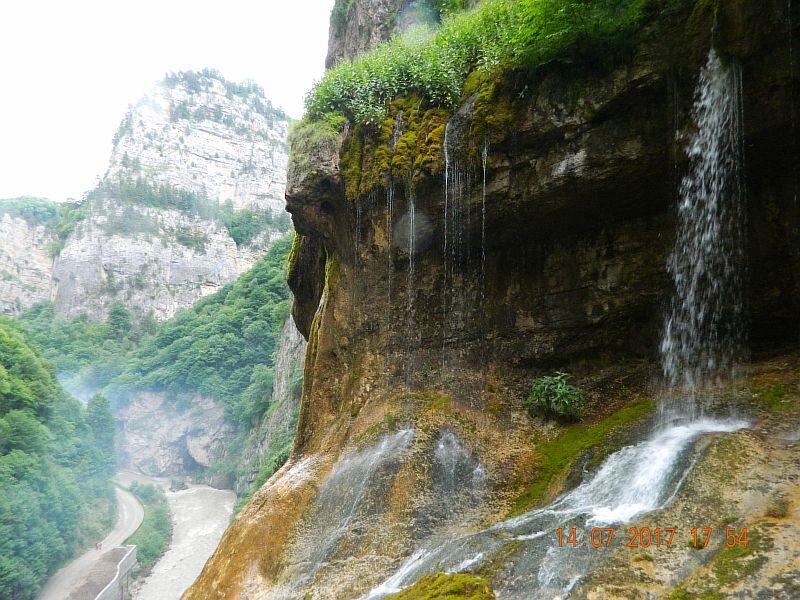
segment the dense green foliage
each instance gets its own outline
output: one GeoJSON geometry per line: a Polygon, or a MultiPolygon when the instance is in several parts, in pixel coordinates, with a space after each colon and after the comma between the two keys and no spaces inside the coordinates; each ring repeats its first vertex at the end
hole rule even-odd
{"type": "Polygon", "coordinates": [[[577,420],[584,411],[585,405],[583,394],[581,389],[568,383],[569,375],[562,372],[556,372],[555,375],[537,378],[533,384],[531,392],[526,402],[526,406],[530,413],[567,420],[577,420]]]}
{"type": "Polygon", "coordinates": [[[152,484],[145,484],[133,482],[128,489],[137,496],[144,506],[144,518],[138,530],[124,543],[137,545],[137,558],[141,567],[147,571],[153,566],[169,545],[172,535],[172,525],[169,512],[169,508],[165,494],[162,489],[152,484]]]}
{"type": "MultiPolygon", "coordinates": [[[[453,106],[461,98],[467,76],[473,71],[494,74],[516,70],[533,71],[556,60],[568,62],[579,56],[601,57],[631,42],[633,29],[642,21],[651,0],[486,0],[473,11],[456,13],[446,18],[438,31],[422,30],[397,38],[350,62],[341,62],[328,72],[306,99],[307,116],[316,121],[329,113],[338,113],[357,123],[376,123],[382,118],[390,101],[401,94],[418,94],[431,105],[453,106]]],[[[351,0],[338,0],[334,12],[334,24],[340,11],[346,17],[351,0]]]]}
{"type": "Polygon", "coordinates": [[[54,226],[57,220],[58,204],[45,198],[26,196],[16,198],[0,200],[0,215],[8,214],[13,217],[21,218],[33,225],[37,225],[41,224],[54,226]]]}
{"type": "Polygon", "coordinates": [[[114,462],[113,425],[103,414],[105,408],[98,405],[92,414],[87,414],[79,402],[66,394],[56,382],[53,368],[27,341],[17,325],[3,318],[0,322],[0,597],[11,599],[32,599],[44,580],[85,541],[82,534],[90,512],[106,521],[102,526],[110,526],[109,510],[113,505],[113,492],[107,476],[110,464],[114,462]]]}
{"type": "Polygon", "coordinates": [[[133,324],[130,313],[120,304],[113,304],[110,308],[108,321],[102,322],[90,322],[85,317],[69,321],[55,315],[52,303],[41,303],[19,316],[19,321],[46,357],[54,363],[61,376],[65,378],[70,389],[83,390],[98,390],[109,384],[121,371],[125,355],[135,347],[143,337],[155,331],[155,322],[150,318],[144,318],[133,324]]]}
{"type": "Polygon", "coordinates": [[[145,340],[126,360],[123,373],[114,381],[108,391],[121,401],[128,391],[147,389],[165,392],[177,399],[192,393],[208,394],[224,406],[228,419],[247,428],[263,414],[271,391],[273,357],[281,327],[289,314],[290,294],[286,281],[286,260],[291,242],[288,237],[274,243],[264,258],[250,271],[217,293],[201,300],[191,307],[179,313],[175,318],[160,325],[155,335],[145,340]]]}

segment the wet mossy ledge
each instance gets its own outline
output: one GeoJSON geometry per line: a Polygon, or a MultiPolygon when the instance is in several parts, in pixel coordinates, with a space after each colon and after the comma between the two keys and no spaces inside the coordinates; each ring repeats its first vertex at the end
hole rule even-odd
{"type": "Polygon", "coordinates": [[[412,587],[387,597],[396,600],[492,600],[496,598],[488,581],[481,577],[467,573],[439,573],[423,577],[412,587]]]}
{"type": "Polygon", "coordinates": [[[613,441],[614,433],[624,431],[639,423],[644,423],[655,409],[655,402],[651,399],[643,399],[635,402],[608,416],[591,423],[574,424],[563,429],[553,438],[536,444],[534,462],[532,470],[535,474],[534,482],[526,487],[515,499],[509,516],[518,516],[542,504],[556,495],[562,486],[558,485],[566,477],[568,472],[582,453],[595,449],[596,455],[591,462],[599,464],[602,459],[615,450],[617,445],[613,441]]]}
{"type": "Polygon", "coordinates": [[[589,3],[576,0],[487,0],[472,10],[456,12],[445,18],[439,30],[414,31],[385,43],[353,61],[339,63],[328,72],[306,98],[306,117],[294,125],[290,137],[289,180],[300,181],[311,173],[320,156],[335,157],[347,199],[352,202],[393,184],[412,192],[424,179],[440,175],[445,169],[445,133],[450,119],[469,121],[448,143],[452,159],[478,166],[484,146],[493,146],[514,135],[516,125],[526,120],[526,99],[533,91],[533,84],[555,69],[567,73],[605,73],[629,59],[641,35],[675,38],[674,45],[707,46],[708,35],[700,35],[719,19],[735,30],[737,24],[718,15],[729,12],[714,0],[605,0],[589,3]]]}

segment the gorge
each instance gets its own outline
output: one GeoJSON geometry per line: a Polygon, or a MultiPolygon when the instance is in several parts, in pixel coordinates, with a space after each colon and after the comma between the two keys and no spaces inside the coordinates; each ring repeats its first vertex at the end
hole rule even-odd
{"type": "MultiPolygon", "coordinates": [[[[451,109],[446,99],[430,100],[438,88],[392,88],[379,69],[390,63],[401,71],[404,52],[426,61],[426,46],[442,52],[468,37],[470,19],[486,24],[512,5],[481,2],[475,12],[444,22],[439,37],[393,43],[333,68],[310,98],[307,118],[293,134],[286,199],[297,232],[288,267],[299,331],[310,340],[294,454],[240,513],[186,598],[723,597],[745,591],[790,599],[797,590],[797,209],[793,53],[797,19],[786,2],[613,2],[628,47],[600,27],[571,38],[534,67],[468,69],[451,109]],[[579,425],[530,415],[526,406],[532,381],[554,371],[567,371],[585,393],[588,407],[579,425]],[[593,526],[680,530],[680,541],[668,547],[559,548],[553,529],[576,527],[585,543],[593,526]],[[712,527],[714,548],[688,548],[691,528],[712,527]],[[726,528],[756,536],[747,549],[723,546],[726,528]],[[385,114],[372,105],[373,95],[394,89],[385,114]],[[442,445],[463,449],[442,472],[442,445]],[[371,72],[379,82],[360,90],[358,77],[371,72]]],[[[394,9],[390,2],[349,2],[334,56],[351,59],[393,30],[384,26],[365,32],[363,17],[394,9]]]]}
{"type": "MultiPolygon", "coordinates": [[[[0,312],[0,336],[47,381],[45,401],[71,414],[65,423],[42,410],[35,418],[56,433],[74,427],[82,467],[102,470],[84,504],[109,522],[113,439],[91,432],[78,404],[56,381],[114,426],[119,463],[132,481],[155,481],[168,492],[143,489],[165,521],[172,506],[173,543],[160,562],[144,532],[152,573],[140,589],[141,598],[230,599],[692,599],[800,597],[800,157],[797,116],[799,9],[789,0],[334,0],[325,74],[306,95],[304,118],[293,122],[252,82],[232,83],[210,69],[169,74],[129,109],[115,136],[107,173],[82,201],[57,204],[31,197],[0,202],[0,312]],[[214,514],[213,535],[204,536],[203,513],[214,514]],[[187,587],[220,534],[221,539],[194,583],[187,587]]],[[[17,405],[0,412],[0,466],[14,459],[19,429],[17,405]]],[[[0,401],[25,402],[19,371],[0,351],[0,401]]],[[[59,438],[56,457],[40,459],[67,469],[59,438]]],[[[11,520],[0,492],[0,528],[11,520]]],[[[0,483],[13,480],[11,467],[0,470],[0,483]]]]}

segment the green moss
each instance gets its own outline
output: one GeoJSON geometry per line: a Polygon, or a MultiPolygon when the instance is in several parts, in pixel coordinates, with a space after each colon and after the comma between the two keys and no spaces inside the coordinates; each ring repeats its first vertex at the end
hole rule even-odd
{"type": "Polygon", "coordinates": [[[581,452],[601,444],[613,430],[641,419],[655,408],[651,400],[643,400],[629,406],[594,424],[579,424],[568,427],[554,439],[538,444],[536,448],[539,460],[536,481],[522,492],[513,504],[511,515],[517,515],[525,512],[542,502],[551,483],[557,477],[564,474],[581,452]]]}
{"type": "Polygon", "coordinates": [[[451,574],[440,573],[423,577],[413,586],[403,591],[387,597],[396,600],[490,600],[495,598],[490,584],[486,579],[467,573],[459,573],[451,574]]]}
{"type": "Polygon", "coordinates": [[[697,593],[690,592],[683,588],[678,588],[671,593],[665,598],[668,600],[721,600],[722,596],[719,592],[713,591],[705,591],[697,593]]]}
{"type": "Polygon", "coordinates": [[[295,177],[310,170],[312,165],[321,157],[334,154],[336,152],[339,139],[346,122],[342,115],[335,113],[330,113],[317,120],[304,119],[292,123],[289,132],[288,139],[290,150],[287,172],[295,177]]]}
{"type": "Polygon", "coordinates": [[[500,78],[493,74],[477,72],[469,81],[465,89],[465,96],[475,94],[470,134],[472,148],[480,148],[484,142],[496,144],[504,140],[510,132],[514,130],[515,125],[523,120],[524,116],[521,112],[521,105],[513,103],[512,96],[513,92],[509,87],[509,80],[505,78],[500,78]]]}
{"type": "Polygon", "coordinates": [[[291,281],[295,275],[300,248],[303,238],[294,231],[290,251],[287,260],[287,281],[291,281]]]}
{"type": "Polygon", "coordinates": [[[725,547],[714,557],[711,568],[721,586],[725,586],[739,582],[759,570],[767,560],[763,552],[769,549],[770,544],[756,530],[748,529],[748,546],[738,544],[731,548],[725,547]]]}
{"type": "Polygon", "coordinates": [[[787,412],[797,410],[799,404],[789,397],[792,390],[791,386],[784,382],[780,381],[755,381],[752,386],[752,399],[751,403],[754,407],[763,409],[772,412],[787,412]]]}
{"type": "Polygon", "coordinates": [[[444,135],[449,113],[441,108],[426,108],[418,96],[407,96],[393,100],[386,116],[377,126],[357,126],[343,143],[339,168],[344,180],[347,198],[353,201],[375,189],[387,186],[392,179],[406,185],[416,185],[422,177],[440,174],[444,169],[444,135]]]}
{"type": "Polygon", "coordinates": [[[790,503],[787,497],[780,495],[776,495],[771,499],[766,511],[766,516],[777,519],[785,519],[789,512],[790,503]]]}
{"type": "Polygon", "coordinates": [[[325,285],[324,289],[327,296],[336,286],[341,272],[341,265],[338,259],[335,255],[329,255],[327,258],[325,268],[325,285]]]}

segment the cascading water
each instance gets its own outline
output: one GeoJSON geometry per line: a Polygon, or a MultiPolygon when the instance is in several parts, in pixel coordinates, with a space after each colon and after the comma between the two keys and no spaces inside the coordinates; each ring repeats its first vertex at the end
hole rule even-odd
{"type": "Polygon", "coordinates": [[[560,598],[568,595],[578,581],[605,557],[610,549],[582,547],[589,528],[628,522],[665,505],[676,493],[692,466],[691,449],[696,438],[710,432],[732,432],[747,425],[743,422],[697,418],[699,395],[709,378],[714,382],[731,371],[742,346],[742,294],[741,290],[742,204],[740,147],[741,121],[741,79],[738,67],[725,65],[713,50],[700,76],[693,115],[698,129],[687,150],[692,168],[681,184],[679,233],[668,267],[675,280],[676,295],[667,318],[662,343],[662,362],[667,383],[680,393],[676,402],[674,393],[664,394],[662,413],[684,417],[681,422],[660,428],[649,440],[620,450],[607,458],[593,477],[546,507],[502,522],[480,532],[432,537],[419,548],[390,577],[366,596],[377,599],[412,584],[422,576],[438,571],[459,572],[486,564],[502,564],[492,583],[499,598],[560,598]],[[554,532],[556,528],[575,528],[581,538],[577,547],[560,547],[554,532]]]}
{"type": "Polygon", "coordinates": [[[480,301],[482,307],[485,299],[485,276],[486,254],[486,196],[487,174],[487,163],[489,152],[489,143],[488,136],[484,143],[481,154],[482,168],[482,183],[481,206],[481,296],[480,301]]]}
{"type": "Polygon", "coordinates": [[[365,523],[375,519],[383,495],[389,488],[405,450],[409,447],[414,435],[413,429],[405,429],[383,437],[372,447],[355,452],[339,461],[320,488],[313,514],[313,526],[309,528],[310,537],[299,544],[293,557],[289,582],[295,591],[311,579],[330,562],[338,547],[348,539],[357,539],[364,533],[365,523]]]}
{"type": "Polygon", "coordinates": [[[407,290],[407,333],[406,340],[409,345],[406,354],[406,383],[409,389],[412,385],[414,376],[414,346],[416,337],[414,311],[415,277],[415,257],[416,251],[415,242],[417,237],[416,222],[416,200],[413,187],[410,183],[407,187],[408,201],[408,255],[407,290]]]}
{"type": "Polygon", "coordinates": [[[393,246],[393,229],[394,197],[395,191],[394,184],[391,180],[387,186],[386,194],[387,230],[387,293],[386,316],[386,357],[387,369],[389,365],[390,350],[392,342],[392,314],[391,316],[393,275],[394,270],[392,246],[393,246]]]}
{"type": "Polygon", "coordinates": [[[442,307],[446,317],[442,323],[442,364],[444,369],[448,364],[448,344],[452,342],[475,302],[477,292],[470,287],[471,282],[465,275],[467,264],[471,257],[471,209],[468,199],[472,182],[471,172],[456,156],[455,147],[458,137],[458,132],[453,132],[453,120],[446,124],[443,149],[445,159],[442,270],[442,307]]]}
{"type": "Polygon", "coordinates": [[[700,76],[693,113],[697,130],[687,149],[691,169],[681,182],[678,231],[674,250],[668,261],[668,268],[673,278],[675,294],[665,323],[661,346],[662,366],[669,394],[669,402],[662,403],[662,416],[667,420],[674,417],[693,418],[703,413],[704,407],[698,392],[705,386],[729,378],[743,347],[743,329],[742,325],[743,203],[741,148],[742,115],[741,110],[741,73],[737,65],[725,65],[713,49],[700,76]]]}

